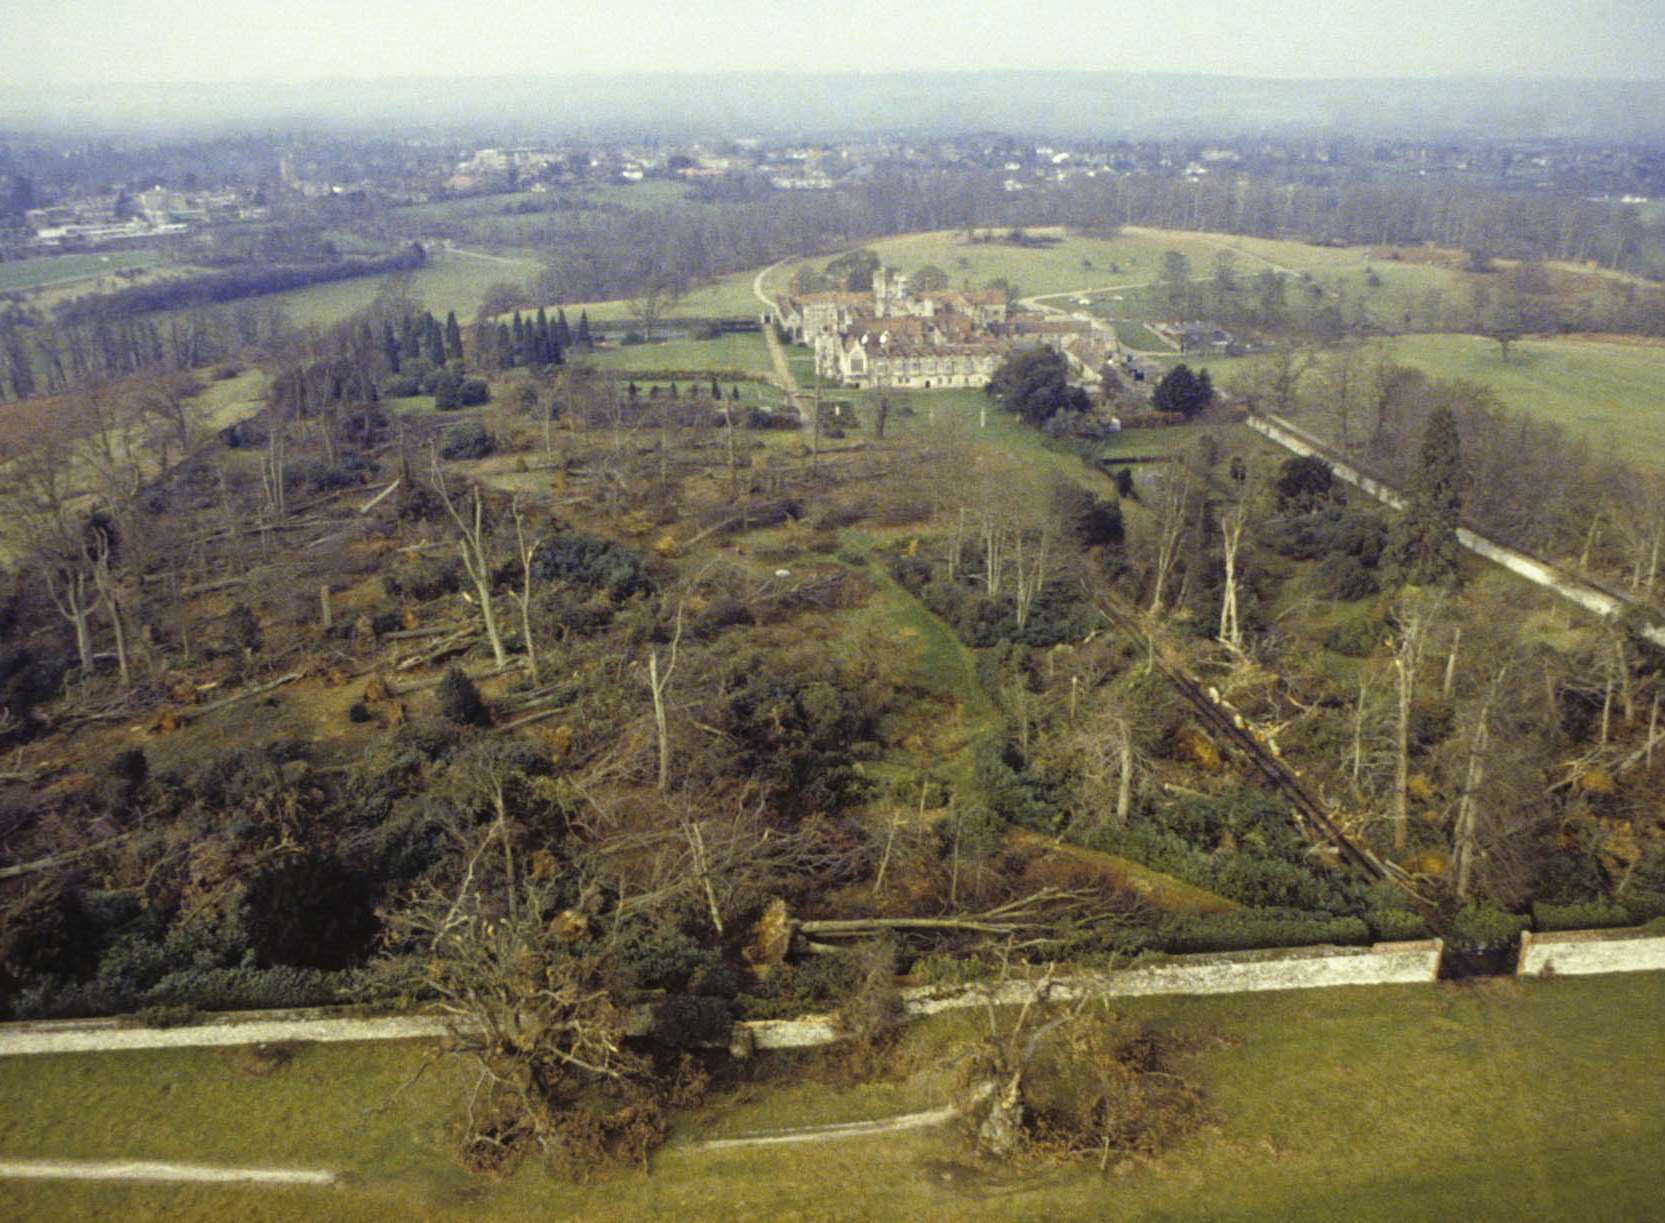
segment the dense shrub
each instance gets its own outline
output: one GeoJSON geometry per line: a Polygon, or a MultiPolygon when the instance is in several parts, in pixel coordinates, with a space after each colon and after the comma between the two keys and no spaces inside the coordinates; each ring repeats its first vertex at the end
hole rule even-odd
{"type": "Polygon", "coordinates": [[[1276,486],[1279,512],[1310,514],[1328,501],[1333,485],[1333,469],[1324,459],[1314,456],[1301,456],[1288,459],[1282,464],[1276,486]]]}
{"type": "Polygon", "coordinates": [[[440,710],[444,717],[455,724],[467,726],[483,726],[488,724],[490,719],[489,711],[476,685],[459,667],[452,666],[445,672],[437,691],[440,710]]]}
{"type": "Polygon", "coordinates": [[[1635,924],[1636,917],[1623,905],[1601,900],[1593,900],[1580,903],[1561,905],[1538,902],[1532,905],[1532,927],[1539,931],[1559,931],[1621,927],[1635,924]]]}
{"type": "Polygon", "coordinates": [[[691,1048],[727,1043],[734,1025],[734,1005],[724,998],[692,994],[672,994],[659,1001],[653,1008],[651,1036],[658,1044],[671,1048],[691,1048]]]}
{"type": "Polygon", "coordinates": [[[1337,555],[1353,556],[1366,568],[1375,569],[1386,547],[1387,525],[1379,514],[1336,506],[1312,512],[1279,519],[1268,525],[1266,542],[1282,555],[1298,560],[1315,560],[1337,555]]]}
{"type": "Polygon", "coordinates": [[[373,884],[338,858],[320,851],[284,855],[257,869],[240,889],[234,920],[244,930],[257,966],[267,968],[283,965],[339,971],[363,960],[376,932],[373,884]]]}
{"type": "Polygon", "coordinates": [[[1409,941],[1431,937],[1432,933],[1424,919],[1418,913],[1398,908],[1375,908],[1365,914],[1365,919],[1369,925],[1374,939],[1381,942],[1409,941]]]}
{"type": "Polygon", "coordinates": [[[1327,944],[1342,945],[1368,944],[1372,939],[1371,929],[1358,917],[1285,910],[1272,908],[1206,915],[1185,914],[1165,922],[1155,933],[1159,949],[1172,953],[1242,950],[1327,944]]]}
{"type": "Polygon", "coordinates": [[[1082,547],[1118,545],[1124,541],[1124,528],[1119,501],[1101,498],[1072,483],[1061,483],[1055,488],[1053,496],[1054,507],[1074,541],[1082,547]]]}
{"type": "Polygon", "coordinates": [[[467,421],[453,426],[447,430],[440,448],[441,457],[450,460],[480,460],[492,453],[495,447],[494,439],[484,426],[475,421],[467,421]]]}
{"type": "Polygon", "coordinates": [[[1350,657],[1367,657],[1382,643],[1386,630],[1374,609],[1367,607],[1351,611],[1335,620],[1325,638],[1325,649],[1350,657]]]}
{"type": "Polygon", "coordinates": [[[307,459],[293,460],[284,470],[285,485],[291,489],[303,488],[310,493],[330,492],[364,483],[375,469],[375,464],[357,451],[345,451],[334,465],[307,459]]]}
{"type": "Polygon", "coordinates": [[[974,778],[991,810],[1006,822],[1049,833],[1060,832],[1067,818],[1062,792],[1056,784],[1041,778],[1029,770],[1014,748],[984,739],[974,748],[974,778]]]}
{"type": "Polygon", "coordinates": [[[9,711],[13,722],[0,733],[0,746],[8,746],[25,741],[38,731],[39,725],[34,716],[35,708],[59,695],[73,660],[69,655],[57,654],[31,646],[10,646],[0,650],[0,707],[9,711]]]}
{"type": "Polygon", "coordinates": [[[697,974],[721,962],[720,953],[691,936],[673,921],[626,918],[620,922],[611,943],[613,965],[621,986],[628,989],[681,988],[697,974]]]}
{"type": "Polygon", "coordinates": [[[1460,949],[1475,951],[1493,950],[1513,945],[1522,931],[1530,925],[1529,917],[1510,913],[1489,905],[1467,905],[1455,916],[1450,924],[1452,939],[1460,949]]]}
{"type": "Polygon", "coordinates": [[[382,584],[387,594],[394,598],[407,597],[421,602],[461,590],[465,576],[460,560],[453,557],[435,558],[420,558],[398,563],[382,575],[382,584]]]}
{"type": "Polygon", "coordinates": [[[1305,841],[1286,810],[1256,791],[1244,790],[1212,798],[1195,798],[1157,808],[1121,827],[1103,823],[1085,831],[1079,838],[1094,849],[1119,854],[1248,906],[1339,913],[1361,913],[1366,903],[1357,885],[1339,876],[1323,874],[1310,867],[1305,841]]]}
{"type": "Polygon", "coordinates": [[[616,601],[652,591],[654,585],[640,556],[629,549],[602,538],[575,531],[565,531],[549,539],[537,552],[532,567],[534,577],[538,582],[563,584],[591,591],[603,590],[616,601]]]}
{"type": "Polygon", "coordinates": [[[1342,554],[1326,557],[1313,572],[1312,592],[1320,597],[1352,602],[1379,593],[1380,584],[1374,572],[1366,567],[1356,556],[1342,554]]]}
{"type": "Polygon", "coordinates": [[[737,749],[736,771],[771,784],[784,813],[794,816],[836,812],[866,795],[867,783],[854,768],[851,746],[873,737],[875,730],[859,707],[831,682],[776,673],[755,656],[738,660],[725,681],[726,707],[723,729],[731,736],[737,749]]]}

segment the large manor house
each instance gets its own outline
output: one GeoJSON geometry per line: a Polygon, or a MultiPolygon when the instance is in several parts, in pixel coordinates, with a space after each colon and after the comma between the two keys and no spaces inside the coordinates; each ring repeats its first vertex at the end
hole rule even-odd
{"type": "Polygon", "coordinates": [[[906,276],[882,266],[874,272],[872,292],[829,292],[783,297],[776,303],[776,320],[793,340],[814,347],[817,374],[848,386],[922,389],[983,386],[1010,353],[1044,344],[1064,352],[1078,372],[1096,382],[1098,369],[1116,355],[1113,336],[1096,330],[1090,322],[1071,318],[1010,315],[1004,294],[994,289],[912,292],[906,276]]]}

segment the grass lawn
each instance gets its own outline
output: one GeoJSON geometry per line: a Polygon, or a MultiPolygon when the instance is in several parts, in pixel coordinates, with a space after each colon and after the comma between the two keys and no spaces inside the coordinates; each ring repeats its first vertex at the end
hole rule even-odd
{"type": "Polygon", "coordinates": [[[217,430],[253,414],[262,407],[267,381],[265,373],[258,369],[249,369],[231,378],[212,382],[193,400],[197,411],[197,419],[203,427],[217,430]]]}
{"type": "MultiPolygon", "coordinates": [[[[1548,418],[1588,441],[1597,453],[1610,452],[1639,467],[1665,472],[1665,345],[1570,338],[1519,341],[1511,347],[1509,361],[1503,361],[1497,343],[1478,336],[1440,334],[1402,337],[1390,343],[1394,359],[1444,378],[1461,378],[1493,387],[1505,408],[1548,418]]],[[[1254,358],[1217,363],[1215,378],[1224,385],[1237,385],[1252,373],[1254,358]]]]}
{"type": "MultiPolygon", "coordinates": [[[[462,323],[471,323],[488,287],[504,281],[523,286],[539,269],[539,263],[528,258],[506,262],[471,257],[441,250],[431,251],[428,264],[410,275],[415,298],[441,319],[453,309],[462,323]]],[[[327,325],[369,305],[383,285],[383,277],[369,276],[303,288],[252,300],[259,304],[282,303],[296,323],[327,325]]]]}
{"type": "MultiPolygon", "coordinates": [[[[1062,240],[1050,247],[1026,248],[997,243],[968,243],[962,231],[941,231],[880,239],[863,245],[875,251],[887,265],[911,273],[928,264],[942,268],[953,284],[982,285],[995,278],[1016,283],[1024,296],[1146,283],[1160,274],[1165,252],[1175,249],[1188,257],[1194,277],[1212,276],[1214,255],[1224,248],[1238,252],[1238,275],[1251,277],[1270,263],[1297,271],[1365,263],[1364,249],[1336,249],[1307,246],[1301,243],[1130,227],[1114,238],[1066,237],[1060,229],[1033,229],[1036,235],[1062,236],[1062,240]]],[[[798,263],[787,263],[770,273],[765,284],[773,292],[785,290],[798,263]]],[[[818,269],[828,261],[828,255],[800,261],[818,269]]]]}
{"type": "MultiPolygon", "coordinates": [[[[0,1212],[10,1219],[263,1219],[978,1219],[1309,1220],[1630,1221],[1660,1217],[1658,1153],[1665,1142],[1664,973],[1522,982],[1354,988],[1218,997],[1121,1000],[1117,1011],[1208,1037],[1190,1065],[1220,1120],[1154,1163],[1130,1163],[1108,1177],[1084,1169],[991,1174],[969,1167],[948,1130],[919,1131],[813,1145],[706,1153],[666,1149],[647,1173],[617,1170],[572,1187],[525,1166],[504,1182],[470,1178],[445,1153],[446,1126],[466,1082],[458,1072],[438,1067],[392,1099],[423,1059],[419,1044],[303,1046],[289,1065],[265,1074],[243,1049],[10,1058],[0,1064],[0,1152],[13,1157],[138,1158],[334,1169],[351,1175],[335,1189],[136,1186],[11,1181],[0,1183],[0,1212]]],[[[850,1087],[785,1057],[775,1078],[718,1099],[678,1128],[679,1140],[887,1115],[942,1103],[945,1060],[983,1021],[965,1011],[913,1027],[893,1058],[891,1082],[850,1087]]]]}
{"type": "Polygon", "coordinates": [[[161,255],[159,251],[140,249],[95,253],[79,253],[4,262],[0,262],[0,291],[23,289],[54,282],[103,276],[128,268],[150,268],[160,263],[161,255]]]}
{"type": "MultiPolygon", "coordinates": [[[[666,318],[756,318],[764,309],[763,303],[752,293],[756,270],[727,275],[695,288],[679,299],[663,313],[666,318]]],[[[629,300],[622,299],[565,305],[570,324],[576,325],[580,312],[586,312],[592,320],[620,320],[632,317],[629,300]]]]}
{"type": "MultiPolygon", "coordinates": [[[[772,377],[772,367],[766,343],[761,333],[726,333],[710,340],[672,340],[597,351],[587,359],[598,368],[619,371],[743,370],[772,377]]],[[[569,310],[569,323],[573,316],[569,310]]]]}
{"type": "Polygon", "coordinates": [[[1444,378],[1462,378],[1492,386],[1507,408],[1553,419],[1574,434],[1586,437],[1598,451],[1608,450],[1637,464],[1665,471],[1665,345],[1569,339],[1528,340],[1512,345],[1508,362],[1503,361],[1497,343],[1474,336],[1434,335],[1401,339],[1393,348],[1398,359],[1444,378]]]}

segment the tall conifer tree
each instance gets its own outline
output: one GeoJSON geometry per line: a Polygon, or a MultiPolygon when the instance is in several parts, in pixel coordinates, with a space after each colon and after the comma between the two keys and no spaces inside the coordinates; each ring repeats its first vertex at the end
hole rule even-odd
{"type": "Polygon", "coordinates": [[[1408,488],[1405,510],[1392,525],[1385,560],[1398,581],[1411,585],[1455,584],[1460,576],[1461,546],[1457,538],[1466,476],[1462,460],[1460,439],[1454,415],[1448,407],[1437,407],[1430,415],[1424,429],[1418,466],[1408,488]]]}

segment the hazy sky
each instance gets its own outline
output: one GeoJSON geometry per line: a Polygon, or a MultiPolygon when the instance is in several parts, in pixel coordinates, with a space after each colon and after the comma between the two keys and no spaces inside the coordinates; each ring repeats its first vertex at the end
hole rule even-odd
{"type": "Polygon", "coordinates": [[[0,0],[1,88],[90,81],[167,82],[420,76],[785,70],[819,72],[1026,68],[1204,72],[1277,77],[1448,75],[1543,76],[1654,79],[1665,77],[1665,0],[855,0],[807,3],[798,0],[304,0],[0,0]]]}

